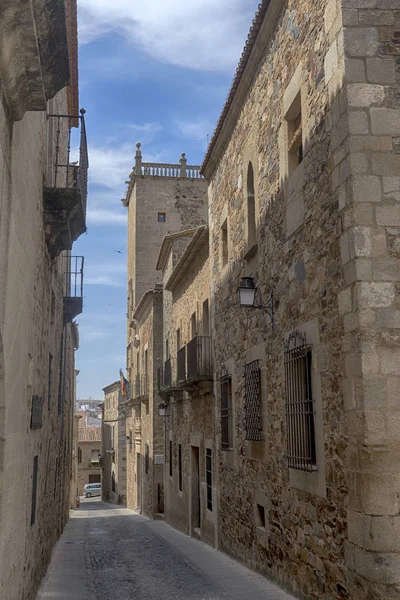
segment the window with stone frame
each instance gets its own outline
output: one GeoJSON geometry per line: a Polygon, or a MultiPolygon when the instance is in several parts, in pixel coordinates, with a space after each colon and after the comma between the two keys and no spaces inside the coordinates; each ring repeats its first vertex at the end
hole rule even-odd
{"type": "Polygon", "coordinates": [[[224,267],[227,265],[229,259],[228,236],[228,222],[226,218],[221,227],[221,266],[224,267]]]}
{"type": "Polygon", "coordinates": [[[146,476],[149,472],[149,445],[147,444],[145,444],[145,470],[146,476]]]}
{"type": "Polygon", "coordinates": [[[209,447],[206,450],[206,479],[207,501],[207,510],[211,511],[213,510],[212,493],[212,451],[209,447]]]}
{"type": "Polygon", "coordinates": [[[129,452],[132,453],[133,451],[133,433],[131,429],[129,432],[129,452]]]}
{"type": "Polygon", "coordinates": [[[169,442],[169,476],[172,477],[173,473],[173,443],[171,439],[169,442]]]}
{"type": "Polygon", "coordinates": [[[313,471],[317,469],[316,450],[316,440],[313,397],[312,388],[312,347],[308,345],[305,333],[295,331],[289,337],[286,343],[284,355],[285,385],[285,405],[287,432],[287,455],[289,468],[304,471],[313,471]]]}
{"type": "Polygon", "coordinates": [[[251,441],[259,441],[263,440],[262,423],[261,424],[262,408],[261,375],[260,360],[255,360],[245,365],[244,374],[244,389],[245,393],[244,397],[245,419],[245,439],[251,441]]]}
{"type": "Polygon", "coordinates": [[[301,96],[301,92],[299,91],[286,114],[285,118],[287,122],[288,132],[288,145],[287,149],[288,153],[288,170],[290,176],[296,170],[303,160],[303,144],[302,139],[303,135],[302,118],[301,96]]]}
{"type": "Polygon", "coordinates": [[[252,246],[256,243],[257,239],[256,228],[256,214],[255,197],[254,174],[253,166],[250,161],[248,165],[247,176],[247,241],[248,247],[252,246]]]}
{"type": "Polygon", "coordinates": [[[37,491],[38,468],[38,455],[34,457],[33,468],[32,488],[31,507],[31,514],[30,525],[32,526],[35,524],[36,518],[37,491]]]}
{"type": "Polygon", "coordinates": [[[182,463],[182,446],[180,443],[178,446],[178,488],[181,493],[183,489],[183,484],[182,463]]]}
{"type": "Polygon", "coordinates": [[[226,374],[221,377],[220,387],[221,393],[221,446],[222,450],[231,450],[233,447],[233,431],[232,396],[232,380],[230,375],[226,374]]]}
{"type": "Polygon", "coordinates": [[[82,451],[81,447],[78,447],[78,463],[82,463],[82,451]]]}

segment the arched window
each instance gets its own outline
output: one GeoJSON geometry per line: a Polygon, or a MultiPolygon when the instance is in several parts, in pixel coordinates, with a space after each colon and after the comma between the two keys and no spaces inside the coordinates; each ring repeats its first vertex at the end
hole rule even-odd
{"type": "Polygon", "coordinates": [[[256,240],[256,216],[255,201],[254,178],[254,174],[253,167],[251,162],[249,162],[247,176],[247,240],[248,246],[255,244],[256,240]]]}

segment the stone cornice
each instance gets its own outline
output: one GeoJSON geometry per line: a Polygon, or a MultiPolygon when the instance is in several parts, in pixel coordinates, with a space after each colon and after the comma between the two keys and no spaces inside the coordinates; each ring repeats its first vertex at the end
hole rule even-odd
{"type": "Polygon", "coordinates": [[[22,119],[26,111],[44,111],[48,100],[68,84],[70,78],[66,21],[65,0],[0,0],[0,75],[8,105],[14,120],[22,119]]]}

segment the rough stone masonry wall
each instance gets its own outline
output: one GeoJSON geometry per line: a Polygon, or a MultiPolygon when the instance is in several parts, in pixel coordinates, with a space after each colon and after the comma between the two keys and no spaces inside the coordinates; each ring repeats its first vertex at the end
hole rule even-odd
{"type": "Polygon", "coordinates": [[[345,560],[345,542],[347,535],[347,517],[345,507],[348,491],[346,472],[347,431],[344,426],[345,414],[340,384],[343,374],[342,324],[338,308],[338,293],[344,284],[340,254],[339,190],[331,180],[341,156],[334,153],[335,140],[340,134],[340,125],[332,119],[342,107],[339,94],[343,72],[343,43],[328,53],[333,41],[341,36],[341,17],[338,13],[333,30],[326,32],[326,21],[330,19],[331,1],[291,0],[285,3],[234,130],[210,184],[211,271],[213,280],[216,390],[219,408],[219,377],[222,367],[228,363],[236,383],[234,390],[235,442],[230,461],[219,451],[219,544],[222,549],[308,598],[329,600],[347,597],[349,583],[345,560]],[[319,375],[323,422],[325,482],[323,495],[313,494],[290,485],[286,457],[286,431],[284,397],[284,345],[290,331],[307,323],[315,323],[320,341],[314,344],[313,370],[319,375]],[[283,177],[281,137],[285,94],[296,78],[302,93],[304,160],[292,177],[283,177]],[[257,346],[263,369],[264,442],[245,443],[243,367],[257,346]],[[258,235],[258,255],[245,261],[243,257],[246,248],[245,207],[247,168],[250,159],[254,167],[256,198],[259,205],[258,235]],[[272,287],[275,295],[275,330],[271,328],[268,316],[259,310],[247,311],[237,306],[237,290],[240,276],[253,275],[266,304],[272,287]],[[222,271],[220,265],[220,228],[225,214],[228,218],[229,266],[222,271]],[[265,506],[265,533],[260,537],[257,504],[265,506]]]}
{"type": "MultiPolygon", "coordinates": [[[[62,412],[58,412],[59,362],[63,319],[62,256],[52,262],[46,249],[43,227],[43,182],[46,169],[46,117],[44,113],[28,112],[21,121],[13,123],[5,102],[0,98],[0,178],[2,182],[0,197],[0,340],[4,355],[4,365],[0,366],[2,385],[0,401],[1,420],[0,477],[0,564],[0,597],[28,600],[34,597],[51,555],[51,551],[68,517],[71,431],[74,381],[73,346],[70,325],[65,328],[65,361],[62,412]],[[30,430],[32,395],[43,397],[43,424],[41,429],[30,430]],[[33,473],[33,460],[38,455],[38,480],[35,524],[30,526],[33,473]],[[53,356],[52,385],[48,390],[49,352],[53,356]],[[52,291],[55,299],[52,307],[52,291]]],[[[66,96],[63,90],[52,102],[49,111],[65,114],[66,96]]]]}
{"type": "Polygon", "coordinates": [[[207,223],[207,182],[203,179],[195,180],[164,177],[137,177],[133,189],[129,206],[128,231],[128,280],[133,279],[133,306],[137,306],[144,293],[153,288],[155,284],[161,282],[161,274],[156,271],[156,262],[162,241],[165,235],[207,223]],[[166,212],[166,219],[164,223],[158,221],[158,212],[166,212]]]}
{"type": "MultiPolygon", "coordinates": [[[[190,489],[192,478],[192,467],[191,446],[199,447],[200,483],[200,529],[202,541],[215,545],[216,502],[211,513],[207,510],[206,499],[206,483],[205,464],[206,442],[211,448],[215,466],[216,463],[214,453],[213,398],[212,394],[193,390],[188,393],[179,392],[168,409],[166,420],[166,449],[167,453],[165,473],[166,489],[165,516],[167,522],[190,535],[194,533],[190,489]],[[178,444],[182,445],[183,490],[179,492],[178,479],[178,444]],[[172,478],[169,474],[169,443],[171,439],[173,446],[172,478]]],[[[164,321],[164,331],[170,331],[170,354],[175,360],[177,355],[176,338],[176,330],[181,327],[181,342],[182,346],[192,339],[190,319],[192,314],[196,312],[198,332],[201,336],[201,323],[203,302],[210,297],[208,244],[197,252],[189,270],[172,292],[164,291],[165,303],[170,307],[169,322],[164,321]]],[[[171,272],[168,268],[163,276],[165,282],[171,272]]]]}
{"type": "Polygon", "coordinates": [[[349,471],[348,529],[349,539],[346,550],[346,562],[353,576],[352,598],[356,600],[366,598],[392,600],[400,598],[400,475],[399,397],[400,379],[400,62],[400,4],[395,0],[343,0],[344,43],[346,63],[346,84],[340,99],[343,115],[338,123],[342,132],[334,153],[341,156],[341,162],[333,176],[339,186],[340,214],[342,220],[341,253],[344,275],[339,298],[339,306],[344,329],[343,345],[345,378],[343,384],[346,422],[350,438],[348,451],[349,471]]]}

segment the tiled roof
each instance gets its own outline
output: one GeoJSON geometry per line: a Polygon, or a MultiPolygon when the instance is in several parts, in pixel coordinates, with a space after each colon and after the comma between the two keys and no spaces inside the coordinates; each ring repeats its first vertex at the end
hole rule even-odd
{"type": "Polygon", "coordinates": [[[101,435],[102,431],[101,427],[93,426],[87,427],[80,427],[78,430],[78,442],[101,442],[101,435]]]}
{"type": "Polygon", "coordinates": [[[204,174],[204,170],[217,140],[230,107],[232,103],[254,46],[263,21],[271,0],[262,0],[255,15],[237,68],[234,77],[228,96],[218,121],[200,169],[200,173],[204,174]]]}

